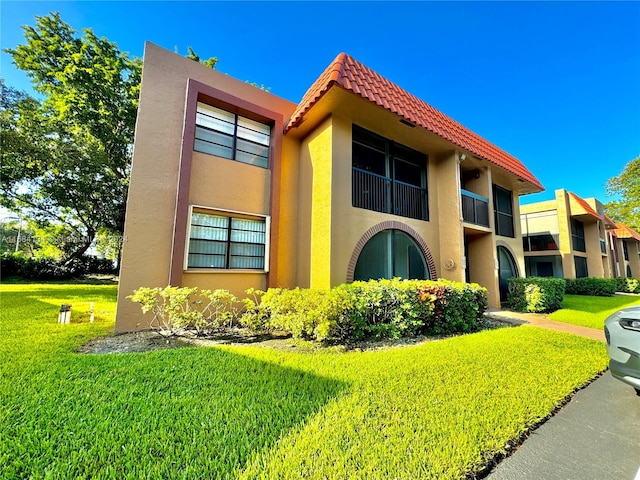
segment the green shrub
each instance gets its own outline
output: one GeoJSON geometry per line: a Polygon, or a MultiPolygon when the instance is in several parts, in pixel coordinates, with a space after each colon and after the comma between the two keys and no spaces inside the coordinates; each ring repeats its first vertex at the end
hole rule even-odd
{"type": "Polygon", "coordinates": [[[92,273],[112,274],[117,273],[111,260],[105,259],[99,259],[93,256],[85,255],[70,262],[65,264],[54,258],[50,257],[37,257],[39,258],[26,257],[18,253],[3,253],[0,258],[1,266],[1,277],[5,278],[14,276],[18,276],[30,280],[66,280],[92,273]]]}
{"type": "Polygon", "coordinates": [[[26,259],[21,254],[13,253],[2,253],[0,256],[0,278],[4,279],[10,277],[19,276],[22,267],[26,259]]]}
{"type": "Polygon", "coordinates": [[[615,277],[616,287],[616,291],[626,293],[640,293],[640,280],[638,279],[626,277],[615,277]]]}
{"type": "Polygon", "coordinates": [[[200,290],[196,287],[176,287],[168,286],[163,288],[151,288],[145,287],[137,289],[128,298],[135,302],[140,303],[143,313],[151,312],[153,317],[149,325],[151,329],[157,330],[164,335],[179,335],[187,333],[193,333],[197,335],[206,335],[224,326],[229,326],[235,322],[238,316],[238,299],[232,294],[226,290],[200,290]]]}
{"type": "Polygon", "coordinates": [[[585,278],[570,279],[566,279],[566,294],[575,295],[600,296],[611,296],[615,294],[616,290],[616,279],[610,279],[590,277],[583,277],[585,278]]]}
{"type": "Polygon", "coordinates": [[[556,278],[530,277],[528,278],[513,278],[509,279],[509,288],[507,300],[509,308],[521,312],[550,312],[561,308],[561,306],[565,291],[565,280],[556,278]]]}
{"type": "Polygon", "coordinates": [[[266,293],[253,290],[246,291],[254,298],[245,300],[246,311],[239,323],[252,328],[275,329],[286,331],[297,337],[319,340],[334,339],[345,341],[373,338],[377,339],[407,337],[419,334],[443,334],[469,332],[477,328],[478,322],[487,306],[486,289],[477,285],[444,281],[390,280],[385,279],[365,282],[359,281],[338,286],[328,291],[309,289],[269,289],[266,293]]]}
{"type": "Polygon", "coordinates": [[[421,332],[427,320],[433,311],[433,303],[435,298],[421,298],[418,288],[421,282],[413,280],[401,280],[396,278],[391,280],[386,279],[367,281],[358,281],[336,287],[345,297],[351,299],[351,306],[343,312],[343,316],[337,322],[341,332],[338,336],[343,339],[384,338],[395,338],[413,336],[421,332]],[[349,331],[349,337],[344,336],[349,331]]]}

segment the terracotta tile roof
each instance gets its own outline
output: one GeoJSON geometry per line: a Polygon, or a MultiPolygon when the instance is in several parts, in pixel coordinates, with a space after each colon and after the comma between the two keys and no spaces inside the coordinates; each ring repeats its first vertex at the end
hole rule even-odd
{"type": "Polygon", "coordinates": [[[570,192],[569,193],[570,197],[574,199],[586,212],[588,214],[596,218],[601,220],[602,219],[600,215],[583,199],[580,197],[570,192]]]}
{"type": "Polygon", "coordinates": [[[345,53],[340,53],[309,89],[292,115],[285,129],[285,133],[300,124],[304,116],[320,99],[329,89],[335,85],[355,94],[399,116],[405,120],[419,126],[484,159],[504,169],[539,188],[545,189],[535,176],[517,159],[489,142],[428,104],[383,77],[345,53]]]}
{"type": "Polygon", "coordinates": [[[640,234],[635,231],[626,225],[621,223],[616,223],[617,228],[614,233],[619,238],[632,238],[640,242],[640,234]]]}

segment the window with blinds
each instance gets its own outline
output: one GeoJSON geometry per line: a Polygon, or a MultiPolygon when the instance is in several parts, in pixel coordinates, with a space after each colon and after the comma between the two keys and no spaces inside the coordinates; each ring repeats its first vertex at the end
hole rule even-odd
{"type": "Polygon", "coordinates": [[[193,212],[191,220],[187,268],[234,269],[250,269],[265,270],[266,226],[265,219],[251,219],[231,217],[222,215],[193,212]]]}
{"type": "Polygon", "coordinates": [[[225,110],[207,105],[199,102],[197,108],[194,150],[204,153],[262,167],[268,168],[271,127],[267,125],[225,110]]]}

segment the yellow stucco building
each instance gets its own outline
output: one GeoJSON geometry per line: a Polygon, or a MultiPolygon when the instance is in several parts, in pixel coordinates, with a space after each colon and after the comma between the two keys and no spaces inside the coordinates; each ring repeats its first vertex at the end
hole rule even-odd
{"type": "Polygon", "coordinates": [[[297,105],[148,43],[145,54],[125,229],[116,326],[117,332],[149,328],[138,306],[125,298],[138,287],[176,285],[227,289],[241,297],[246,288],[295,287],[327,288],[358,279],[391,277],[446,279],[476,282],[488,288],[490,305],[498,306],[509,276],[524,276],[525,268],[518,196],[543,190],[539,180],[518,160],[347,55],[339,54],[297,105]]]}
{"type": "Polygon", "coordinates": [[[632,277],[640,277],[640,258],[639,253],[640,235],[625,225],[614,223],[605,213],[602,203],[594,198],[585,199],[563,189],[555,190],[555,199],[520,206],[520,217],[525,263],[526,276],[551,276],[561,278],[599,277],[597,278],[632,277]]]}

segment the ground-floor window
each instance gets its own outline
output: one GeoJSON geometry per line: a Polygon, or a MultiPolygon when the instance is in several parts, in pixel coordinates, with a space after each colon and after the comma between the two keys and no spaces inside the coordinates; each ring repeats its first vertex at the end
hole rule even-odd
{"type": "Polygon", "coordinates": [[[588,277],[587,260],[585,257],[575,256],[574,259],[575,268],[576,272],[576,278],[579,278],[588,277]]]}
{"type": "Polygon", "coordinates": [[[265,218],[245,218],[238,216],[228,216],[223,214],[194,211],[191,216],[187,268],[241,269],[265,270],[266,239],[267,227],[265,218]]]}
{"type": "Polygon", "coordinates": [[[424,254],[414,239],[400,230],[388,229],[380,232],[373,236],[365,245],[359,255],[354,272],[354,280],[365,280],[398,277],[408,279],[429,279],[429,272],[424,254]]]}

